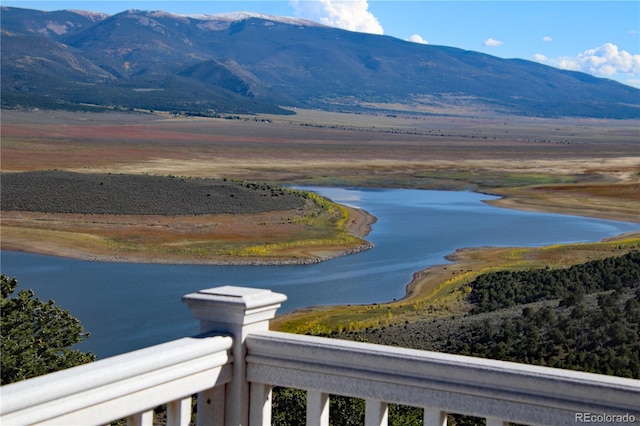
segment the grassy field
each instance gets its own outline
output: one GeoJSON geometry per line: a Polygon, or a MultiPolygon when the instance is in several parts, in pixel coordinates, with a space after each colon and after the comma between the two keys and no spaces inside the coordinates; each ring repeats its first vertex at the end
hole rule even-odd
{"type": "MultiPolygon", "coordinates": [[[[294,116],[249,116],[230,119],[189,118],[155,114],[103,114],[38,111],[3,111],[1,172],[56,169],[88,173],[116,173],[237,179],[285,184],[472,190],[504,196],[492,204],[510,208],[564,213],[639,222],[640,201],[639,120],[549,119],[504,116],[489,117],[405,111],[397,113],[348,114],[298,110],[294,116]]],[[[290,330],[320,332],[402,321],[426,315],[444,315],[467,310],[464,300],[465,282],[484,270],[577,262],[638,246],[638,239],[629,237],[622,242],[540,249],[509,249],[463,250],[451,255],[457,266],[437,267],[417,273],[406,300],[394,303],[359,307],[319,308],[280,319],[278,327],[290,330]]],[[[107,236],[92,231],[90,218],[29,216],[23,212],[2,212],[2,247],[78,256],[115,244],[109,255],[132,261],[177,261],[165,252],[181,252],[179,262],[198,262],[212,253],[208,233],[192,234],[186,229],[206,229],[204,218],[139,217],[117,220],[113,217],[97,218],[109,222],[107,236]],[[140,250],[139,241],[146,242],[150,251],[140,250]]],[[[315,235],[287,212],[278,217],[242,216],[208,218],[232,240],[244,239],[242,246],[222,247],[228,257],[257,256],[266,251],[277,251],[280,257],[319,256],[353,247],[352,234],[342,234],[346,225],[360,230],[360,237],[366,234],[367,220],[363,213],[351,210],[348,219],[343,211],[316,228],[315,235]],[[326,243],[326,227],[341,228],[338,246],[326,243]],[[272,229],[263,223],[278,224],[272,229]]]]}

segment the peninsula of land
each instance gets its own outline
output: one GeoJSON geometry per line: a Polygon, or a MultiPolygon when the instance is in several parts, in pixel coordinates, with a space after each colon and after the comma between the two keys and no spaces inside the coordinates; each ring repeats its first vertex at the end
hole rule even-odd
{"type": "Polygon", "coordinates": [[[264,183],[256,183],[225,179],[210,179],[167,176],[81,173],[52,170],[32,172],[3,173],[1,177],[3,249],[48,254],[87,260],[156,263],[241,264],[302,264],[319,262],[334,257],[368,249],[372,246],[364,239],[375,219],[365,211],[338,205],[315,194],[264,183]]]}

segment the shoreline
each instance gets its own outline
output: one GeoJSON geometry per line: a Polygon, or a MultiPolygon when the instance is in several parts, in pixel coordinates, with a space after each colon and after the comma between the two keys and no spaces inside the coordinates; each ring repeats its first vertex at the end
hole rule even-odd
{"type": "MultiPolygon", "coordinates": [[[[428,266],[413,273],[411,281],[406,284],[404,294],[401,298],[378,303],[383,306],[402,306],[411,303],[420,304],[422,299],[438,292],[438,287],[448,281],[464,278],[464,275],[476,273],[474,266],[480,269],[489,267],[500,268],[500,264],[505,265],[499,258],[500,252],[504,252],[516,250],[531,253],[535,250],[546,249],[557,246],[570,252],[580,245],[589,246],[595,246],[627,239],[637,239],[636,247],[640,247],[640,231],[636,232],[632,231],[604,238],[602,240],[586,243],[570,243],[540,247],[495,247],[491,246],[458,248],[453,252],[446,255],[444,259],[452,262],[428,266]],[[496,257],[498,264],[493,266],[490,261],[492,256],[496,257]]],[[[501,197],[495,200],[489,200],[484,202],[495,207],[516,210],[591,217],[597,219],[610,220],[634,223],[640,223],[640,216],[634,216],[632,221],[628,215],[621,217],[616,213],[602,208],[588,210],[590,214],[580,214],[575,211],[576,206],[550,205],[543,203],[527,203],[528,199],[525,195],[511,193],[506,195],[499,191],[476,191],[489,195],[501,197]]],[[[307,314],[311,315],[334,308],[344,308],[348,306],[355,309],[369,307],[370,303],[359,305],[309,306],[298,309],[290,313],[279,315],[274,324],[275,329],[280,329],[287,319],[307,314]]],[[[536,254],[530,254],[531,258],[535,258],[536,254]]]]}
{"type": "MultiPolygon", "coordinates": [[[[169,257],[142,255],[123,256],[81,252],[72,248],[48,247],[44,245],[24,247],[24,243],[14,248],[10,241],[8,249],[3,242],[3,250],[61,257],[87,261],[129,263],[213,265],[220,266],[254,266],[303,265],[319,263],[338,257],[353,254],[374,248],[370,241],[351,248],[336,250],[327,250],[326,254],[313,257],[268,259],[254,257],[226,259],[178,259],[169,257]]],[[[389,303],[410,301],[432,291],[442,282],[455,277],[456,272],[470,271],[470,267],[480,262],[474,259],[478,253],[488,253],[502,248],[488,246],[484,247],[459,248],[444,257],[452,263],[432,265],[414,272],[411,281],[405,285],[405,295],[398,300],[385,302],[389,303]]],[[[581,215],[576,211],[577,207],[539,203],[517,194],[506,194],[499,191],[482,193],[500,197],[495,200],[488,200],[484,202],[495,207],[544,213],[552,213],[572,215],[581,215]]],[[[350,213],[346,228],[354,236],[363,239],[371,232],[373,224],[377,223],[377,218],[363,209],[342,205],[350,213]]],[[[636,223],[640,222],[640,216],[631,222],[628,217],[621,217],[611,210],[591,209],[588,214],[581,214],[584,216],[608,220],[616,220],[636,223]]],[[[626,234],[604,238],[601,242],[612,241],[624,238],[626,234]]],[[[640,234],[631,232],[632,236],[640,234]]]]}
{"type": "Polygon", "coordinates": [[[604,211],[600,209],[590,209],[578,206],[554,205],[550,205],[532,202],[528,202],[527,198],[514,195],[511,196],[498,193],[488,193],[486,194],[501,197],[494,200],[487,200],[483,203],[496,207],[529,212],[557,214],[586,217],[598,219],[635,223],[640,223],[640,214],[634,215],[624,212],[619,212],[610,210],[604,211]],[[587,212],[592,214],[585,214],[587,212]]]}
{"type": "MultiPolygon", "coordinates": [[[[413,274],[412,279],[406,286],[405,296],[397,302],[407,302],[432,293],[445,280],[458,278],[466,273],[475,273],[474,267],[480,266],[485,268],[492,267],[489,260],[492,254],[497,255],[511,251],[527,251],[533,253],[537,250],[545,250],[555,246],[569,250],[573,247],[585,247],[621,241],[627,239],[640,239],[640,231],[636,232],[632,231],[609,237],[604,238],[598,241],[583,243],[570,243],[538,247],[471,247],[459,248],[444,257],[452,263],[434,265],[418,271],[413,274]]],[[[529,260],[533,260],[537,257],[532,253],[529,260]]],[[[556,263],[562,263],[564,259],[558,258],[556,263]]]]}
{"type": "MultiPolygon", "coordinates": [[[[302,265],[319,263],[338,257],[356,253],[373,248],[373,244],[367,241],[355,247],[334,250],[328,249],[325,254],[312,257],[300,258],[290,258],[268,259],[256,257],[238,257],[231,259],[199,259],[195,258],[183,259],[166,256],[155,256],[131,254],[127,256],[82,252],[71,247],[50,246],[40,243],[35,245],[23,240],[18,243],[10,241],[8,243],[3,240],[1,250],[67,258],[95,262],[108,262],[123,263],[156,264],[195,265],[230,266],[255,266],[302,265]]],[[[343,206],[349,213],[349,219],[345,229],[354,236],[363,240],[371,231],[371,227],[378,219],[364,210],[347,206],[343,206]]]]}
{"type": "Polygon", "coordinates": [[[505,270],[523,270],[549,267],[560,268],[620,255],[640,249],[640,231],[633,231],[601,239],[595,242],[558,244],[540,247],[471,247],[458,249],[444,257],[453,263],[433,265],[414,273],[411,281],[405,286],[405,295],[401,298],[378,303],[306,306],[277,316],[271,323],[272,330],[304,334],[333,333],[338,329],[358,330],[405,324],[418,320],[433,319],[441,317],[464,315],[470,308],[466,301],[470,283],[480,274],[505,270]]]}
{"type": "MultiPolygon", "coordinates": [[[[278,316],[272,323],[273,329],[293,331],[300,321],[305,324],[310,317],[318,328],[326,327],[325,322],[334,322],[339,318],[349,324],[369,324],[377,321],[381,324],[391,321],[411,321],[423,316],[441,316],[449,312],[461,314],[469,308],[459,299],[470,282],[479,274],[500,270],[546,267],[563,267],[596,259],[620,255],[640,248],[640,231],[632,231],[623,234],[606,237],[596,242],[559,244],[541,247],[494,247],[490,246],[458,248],[444,257],[449,263],[432,265],[414,272],[410,281],[405,283],[402,297],[372,305],[385,306],[389,317],[371,319],[371,304],[337,305],[330,306],[318,305],[306,306],[278,316]]],[[[91,261],[133,263],[248,266],[253,265],[300,265],[318,263],[329,259],[362,251],[373,247],[372,243],[366,242],[360,246],[339,250],[326,250],[314,258],[272,259],[240,258],[222,260],[218,259],[200,261],[192,259],[182,260],[147,256],[129,257],[91,255],[86,253],[63,253],[53,245],[48,248],[52,251],[45,253],[42,245],[31,245],[35,249],[27,252],[91,261]]],[[[370,233],[377,218],[362,209],[342,205],[350,214],[344,226],[352,235],[362,239],[370,233]]],[[[596,217],[607,219],[605,213],[596,217]]],[[[541,212],[548,211],[540,207],[541,212]]],[[[3,251],[7,247],[3,242],[3,251]]]]}
{"type": "MultiPolygon", "coordinates": [[[[339,257],[357,253],[374,248],[373,244],[365,240],[365,243],[355,247],[335,250],[326,250],[326,254],[301,258],[283,258],[273,259],[254,257],[246,257],[203,259],[193,258],[186,259],[167,256],[159,256],[131,254],[127,256],[82,252],[72,247],[56,247],[45,244],[31,245],[25,241],[2,243],[2,250],[60,257],[86,261],[128,263],[192,265],[239,266],[259,266],[298,265],[315,264],[339,257]]],[[[615,212],[601,208],[588,210],[589,214],[580,214],[580,209],[576,206],[552,205],[529,199],[526,195],[496,191],[479,192],[500,198],[483,202],[494,207],[525,211],[583,216],[607,220],[614,220],[635,223],[640,223],[640,214],[632,219],[627,215],[621,216],[615,212]]],[[[433,265],[415,272],[411,280],[406,286],[405,294],[399,301],[411,300],[417,294],[421,294],[427,275],[432,282],[437,277],[443,277],[445,271],[450,274],[448,268],[466,264],[461,258],[463,253],[473,250],[490,250],[494,247],[470,248],[463,247],[444,257],[453,263],[433,265]]],[[[349,213],[349,219],[345,229],[354,236],[363,240],[372,231],[372,226],[378,219],[363,209],[342,205],[349,213]]],[[[608,239],[616,239],[622,236],[613,236],[608,239]]]]}

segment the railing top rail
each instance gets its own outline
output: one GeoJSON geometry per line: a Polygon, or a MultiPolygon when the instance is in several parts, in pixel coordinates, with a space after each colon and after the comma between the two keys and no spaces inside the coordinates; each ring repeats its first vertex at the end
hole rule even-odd
{"type": "Polygon", "coordinates": [[[499,401],[506,406],[511,403],[519,407],[528,406],[531,416],[535,417],[535,407],[561,410],[563,414],[594,410],[611,413],[632,413],[640,418],[640,381],[631,379],[486,359],[333,339],[304,336],[269,331],[254,333],[247,338],[248,380],[280,386],[308,389],[416,406],[440,406],[444,411],[459,412],[462,394],[466,403],[472,401],[465,414],[490,415],[490,401],[499,401]]]}
{"type": "MultiPolygon", "coordinates": [[[[59,416],[131,394],[163,385],[190,376],[196,376],[200,373],[218,369],[231,363],[230,349],[234,340],[227,336],[200,336],[180,339],[46,375],[0,387],[0,419],[7,424],[19,424],[20,412],[31,410],[28,419],[35,422],[32,411],[36,410],[40,421],[59,416]]],[[[195,385],[198,389],[192,390],[187,387],[179,391],[186,394],[168,398],[165,402],[214,386],[230,378],[212,375],[206,380],[206,385],[195,385]]],[[[155,404],[150,398],[147,404],[155,404]]]]}
{"type": "MultiPolygon", "coordinates": [[[[602,385],[640,392],[638,380],[619,377],[505,361],[476,357],[413,349],[369,343],[271,331],[261,331],[250,334],[247,344],[250,354],[285,356],[290,355],[292,360],[306,360],[315,361],[322,360],[326,363],[336,363],[344,365],[355,364],[366,369],[403,372],[408,370],[418,375],[422,369],[433,366],[438,368],[436,376],[451,377],[450,372],[443,373],[443,368],[453,368],[457,370],[478,370],[503,374],[517,374],[522,376],[539,377],[584,385],[602,385]],[[366,368],[362,361],[365,357],[367,361],[366,368]]],[[[468,378],[464,372],[455,375],[468,378]]]]}

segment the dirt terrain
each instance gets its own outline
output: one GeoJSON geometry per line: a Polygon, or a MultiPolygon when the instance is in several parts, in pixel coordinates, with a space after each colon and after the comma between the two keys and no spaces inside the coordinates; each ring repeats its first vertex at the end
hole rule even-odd
{"type": "MultiPolygon", "coordinates": [[[[638,222],[640,207],[638,143],[640,120],[542,119],[515,117],[479,117],[418,114],[343,114],[299,110],[295,116],[235,116],[230,119],[192,118],[153,114],[123,113],[101,114],[54,111],[2,111],[2,145],[1,169],[3,182],[11,172],[25,171],[60,170],[94,174],[109,174],[114,180],[120,174],[175,177],[172,183],[179,186],[182,180],[222,178],[271,183],[474,190],[505,196],[493,204],[512,208],[551,211],[638,222]]],[[[53,248],[51,241],[62,241],[56,233],[66,229],[67,244],[82,242],[76,249],[76,256],[116,240],[121,259],[171,261],[164,252],[135,253],[139,242],[145,240],[176,246],[182,241],[204,241],[212,237],[201,229],[223,230],[247,245],[253,237],[258,248],[280,246],[282,255],[308,256],[292,242],[310,233],[307,221],[285,209],[248,215],[240,215],[222,220],[216,214],[215,228],[203,219],[211,212],[176,219],[159,210],[151,222],[144,215],[130,216],[125,225],[106,214],[109,240],[93,231],[92,219],[59,215],[88,215],[81,211],[45,215],[6,209],[3,195],[3,248],[59,252],[59,243],[53,248]],[[69,233],[79,219],[84,232],[69,233]],[[198,234],[184,231],[200,227],[198,234]]],[[[353,250],[358,245],[350,241],[340,248],[333,244],[323,248],[319,242],[328,238],[320,229],[335,224],[335,220],[315,225],[316,254],[353,250]]],[[[192,246],[181,254],[179,261],[202,262],[202,254],[192,246]]],[[[361,220],[355,217],[344,222],[350,228],[361,222],[365,229],[372,219],[361,220]]],[[[238,247],[231,244],[226,252],[238,254],[238,247]]],[[[265,193],[261,201],[276,199],[265,193]]]]}
{"type": "Polygon", "coordinates": [[[310,263],[371,247],[363,238],[367,234],[374,219],[365,212],[354,209],[337,209],[331,204],[319,203],[303,192],[266,184],[223,180],[135,175],[92,174],[60,171],[4,173],[1,181],[3,238],[2,248],[94,260],[184,263],[235,264],[259,264],[310,263]]]}

